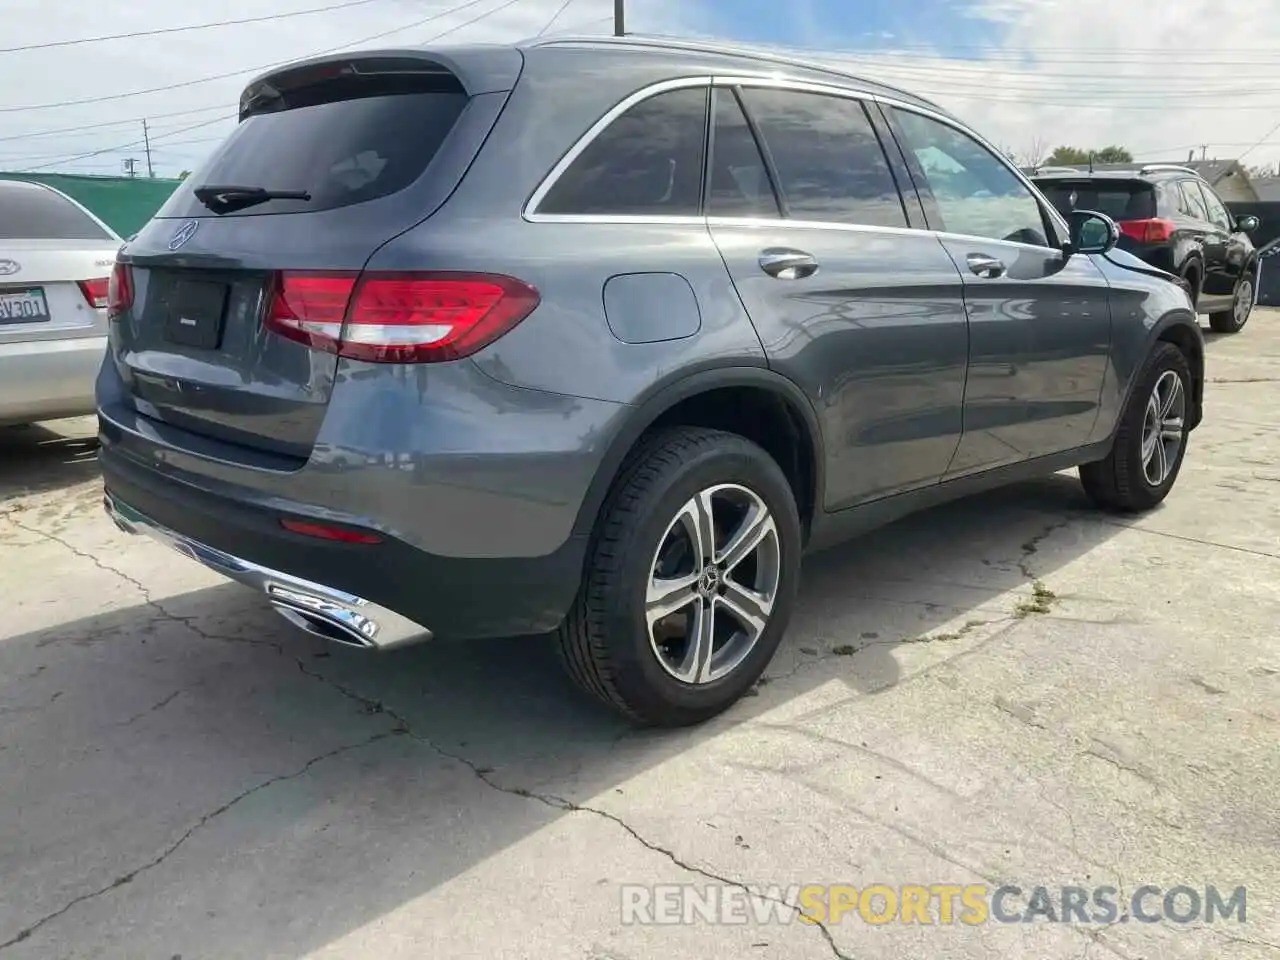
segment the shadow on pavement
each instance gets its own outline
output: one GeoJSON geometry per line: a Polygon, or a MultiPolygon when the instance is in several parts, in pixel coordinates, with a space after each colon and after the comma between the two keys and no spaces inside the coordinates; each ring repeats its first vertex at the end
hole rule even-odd
{"type": "Polygon", "coordinates": [[[96,424],[89,417],[72,420],[17,427],[0,427],[0,501],[21,495],[58,490],[98,476],[96,424]]]}
{"type": "MultiPolygon", "coordinates": [[[[0,779],[0,875],[25,878],[0,897],[0,944],[13,943],[6,958],[98,949],[109,955],[193,955],[301,957],[415,900],[585,806],[594,808],[667,760],[777,708],[802,723],[808,695],[833,683],[840,697],[871,696],[905,680],[901,645],[936,642],[940,659],[963,634],[1051,611],[1034,587],[1115,534],[1117,526],[1091,521],[1075,480],[1057,476],[935,509],[808,560],[794,624],[757,694],[702,728],[671,732],[634,731],[574,691],[559,670],[547,638],[517,638],[463,645],[437,644],[381,656],[324,645],[287,627],[255,596],[232,584],[172,597],[0,642],[0,760],[11,773],[0,779]]],[[[610,850],[600,849],[600,876],[609,876],[610,850]]]]}

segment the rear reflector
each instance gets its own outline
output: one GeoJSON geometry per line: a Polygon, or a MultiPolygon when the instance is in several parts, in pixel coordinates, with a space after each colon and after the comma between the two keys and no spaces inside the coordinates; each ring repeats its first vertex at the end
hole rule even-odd
{"type": "Polygon", "coordinates": [[[132,271],[129,265],[117,261],[114,265],[108,283],[106,299],[106,307],[109,318],[115,318],[132,308],[134,296],[132,271]]]}
{"type": "Polygon", "coordinates": [[[347,543],[373,544],[380,543],[382,538],[375,534],[316,522],[281,518],[280,525],[285,529],[298,534],[321,539],[347,543]]]}
{"type": "Polygon", "coordinates": [[[452,273],[390,274],[331,274],[286,272],[279,275],[265,325],[274,332],[320,350],[355,359],[377,362],[414,363],[453,360],[469,356],[498,339],[530,314],[541,301],[537,290],[521,281],[501,275],[452,273]]]}
{"type": "Polygon", "coordinates": [[[1176,226],[1172,220],[1158,218],[1152,219],[1126,220],[1118,223],[1121,233],[1136,241],[1146,243],[1161,243],[1168,242],[1172,237],[1176,226]]]}
{"type": "Polygon", "coordinates": [[[96,309],[104,309],[108,307],[109,301],[109,278],[103,277],[78,282],[78,286],[90,306],[96,309]]]}

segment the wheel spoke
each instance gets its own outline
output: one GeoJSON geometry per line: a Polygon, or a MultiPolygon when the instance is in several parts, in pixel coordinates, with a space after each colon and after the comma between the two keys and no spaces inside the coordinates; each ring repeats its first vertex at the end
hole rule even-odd
{"type": "Polygon", "coordinates": [[[646,617],[651,628],[658,621],[686,607],[699,598],[696,591],[697,573],[671,579],[651,577],[646,598],[646,617]]]}
{"type": "Polygon", "coordinates": [[[729,579],[725,584],[724,592],[716,602],[732,615],[744,629],[752,642],[764,631],[773,603],[771,599],[729,579]]]}
{"type": "Polygon", "coordinates": [[[1176,374],[1167,374],[1170,385],[1162,402],[1159,415],[1161,421],[1169,418],[1175,405],[1181,398],[1182,389],[1181,380],[1176,374]]]}
{"type": "Polygon", "coordinates": [[[742,522],[729,539],[722,551],[717,551],[716,560],[726,573],[731,571],[755,551],[766,538],[775,532],[774,522],[769,511],[759,504],[753,504],[742,522]]]}
{"type": "Polygon", "coordinates": [[[1155,448],[1160,445],[1160,434],[1158,430],[1153,427],[1149,426],[1144,432],[1141,447],[1142,462],[1145,466],[1150,463],[1155,452],[1155,448]]]}
{"type": "Polygon", "coordinates": [[[694,610],[684,655],[679,665],[672,670],[675,677],[685,683],[704,683],[708,677],[714,645],[715,629],[715,604],[698,603],[694,610]]]}
{"type": "Polygon", "coordinates": [[[1161,427],[1161,439],[1168,441],[1181,441],[1184,425],[1183,417],[1171,417],[1165,419],[1161,427]]]}
{"type": "Polygon", "coordinates": [[[682,509],[680,519],[692,542],[695,567],[699,568],[712,560],[715,547],[715,533],[711,491],[704,490],[689,500],[682,509]]]}
{"type": "Polygon", "coordinates": [[[1157,441],[1154,446],[1153,457],[1156,472],[1154,478],[1150,478],[1153,484],[1157,486],[1165,480],[1168,468],[1167,452],[1164,443],[1159,441],[1157,436],[1157,441]]]}

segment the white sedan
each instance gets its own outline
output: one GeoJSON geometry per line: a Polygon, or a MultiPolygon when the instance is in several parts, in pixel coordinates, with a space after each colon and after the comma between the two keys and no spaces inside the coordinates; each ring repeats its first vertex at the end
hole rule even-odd
{"type": "Polygon", "coordinates": [[[123,240],[98,218],[63,193],[41,184],[21,181],[0,181],[0,425],[12,425],[93,413],[94,384],[106,349],[108,289],[113,263],[123,240]]]}

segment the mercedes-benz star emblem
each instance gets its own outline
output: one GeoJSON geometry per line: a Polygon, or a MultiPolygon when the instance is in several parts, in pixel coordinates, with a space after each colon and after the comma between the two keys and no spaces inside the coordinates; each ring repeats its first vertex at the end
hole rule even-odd
{"type": "Polygon", "coordinates": [[[176,232],[168,243],[168,249],[174,251],[186,244],[195,234],[199,226],[199,221],[195,220],[189,220],[182,225],[176,232]]]}
{"type": "Polygon", "coordinates": [[[0,276],[9,276],[18,273],[21,269],[21,265],[16,261],[9,259],[0,259],[0,276]]]}

